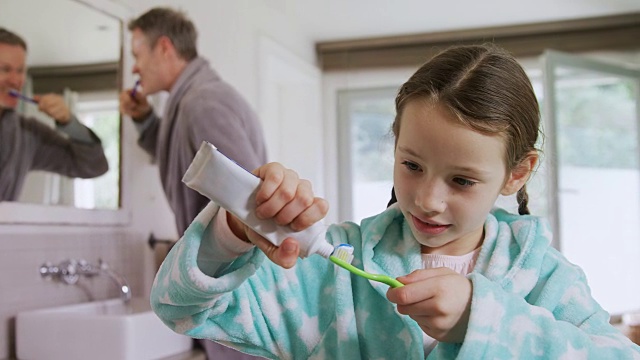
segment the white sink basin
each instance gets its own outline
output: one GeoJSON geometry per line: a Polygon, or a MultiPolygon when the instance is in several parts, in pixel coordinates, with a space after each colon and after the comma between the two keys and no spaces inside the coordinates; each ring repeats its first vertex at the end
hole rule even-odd
{"type": "Polygon", "coordinates": [[[173,332],[151,311],[148,299],[134,298],[127,305],[120,299],[99,301],[19,313],[16,320],[17,357],[21,360],[58,360],[87,359],[124,360],[159,359],[191,350],[192,344],[191,338],[173,332]]]}

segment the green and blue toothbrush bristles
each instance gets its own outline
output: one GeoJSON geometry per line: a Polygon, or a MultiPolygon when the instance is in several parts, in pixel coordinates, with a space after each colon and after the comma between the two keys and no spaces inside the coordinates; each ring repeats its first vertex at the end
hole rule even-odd
{"type": "Polygon", "coordinates": [[[333,263],[349,271],[354,274],[370,280],[381,282],[395,288],[404,286],[405,285],[395,279],[385,275],[377,274],[372,274],[364,271],[350,264],[353,259],[353,246],[346,244],[341,244],[336,246],[333,253],[329,258],[333,263]]]}

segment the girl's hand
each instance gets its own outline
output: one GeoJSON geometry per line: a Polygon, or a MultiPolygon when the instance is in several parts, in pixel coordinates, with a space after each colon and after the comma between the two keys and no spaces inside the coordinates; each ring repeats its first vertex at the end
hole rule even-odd
{"type": "Polygon", "coordinates": [[[307,180],[300,179],[295,171],[286,168],[280,163],[269,163],[257,169],[252,172],[263,180],[256,195],[257,206],[256,215],[262,219],[274,219],[278,225],[286,225],[295,231],[302,231],[324,217],[328,211],[328,203],[324,199],[314,196],[311,183],[307,180]]]}
{"type": "MultiPolygon", "coordinates": [[[[278,163],[268,163],[252,172],[263,180],[256,194],[257,207],[256,212],[257,217],[261,219],[272,219],[279,225],[288,226],[295,231],[302,231],[325,217],[328,211],[328,203],[323,199],[314,196],[310,182],[299,178],[297,173],[278,163]]],[[[285,268],[289,268],[295,265],[299,252],[299,244],[294,238],[286,238],[279,248],[253,231],[231,215],[228,222],[233,232],[243,240],[252,242],[257,246],[275,263],[285,268]]]]}
{"type": "Polygon", "coordinates": [[[426,334],[438,341],[452,343],[462,343],[466,334],[469,318],[472,289],[472,284],[470,280],[448,268],[435,268],[415,271],[408,275],[397,278],[406,286],[398,288],[390,288],[387,293],[387,298],[392,302],[397,304],[398,311],[402,314],[408,315],[415,320],[426,334]]]}

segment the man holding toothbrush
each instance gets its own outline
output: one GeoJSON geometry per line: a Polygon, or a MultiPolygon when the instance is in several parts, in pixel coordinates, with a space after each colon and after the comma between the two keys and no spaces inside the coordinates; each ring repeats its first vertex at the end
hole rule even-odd
{"type": "Polygon", "coordinates": [[[14,201],[18,199],[28,172],[32,170],[48,171],[72,177],[91,178],[104,174],[108,169],[108,164],[99,138],[88,128],[80,123],[66,105],[61,95],[49,94],[28,98],[22,95],[21,91],[26,79],[26,66],[27,46],[25,41],[15,33],[0,27],[0,201],[14,201]],[[16,112],[19,99],[34,103],[39,110],[55,120],[56,130],[33,118],[24,116],[16,112]]]}
{"type": "MultiPolygon", "coordinates": [[[[262,126],[257,116],[245,99],[213,70],[205,58],[199,57],[196,47],[197,32],[193,23],[183,13],[167,8],[153,8],[130,22],[128,28],[132,33],[131,46],[134,59],[133,72],[140,77],[133,89],[127,89],[120,94],[120,111],[132,118],[140,134],[138,144],[153,157],[159,167],[163,189],[174,214],[178,234],[182,234],[200,211],[208,204],[209,200],[182,183],[182,178],[203,141],[208,141],[247,170],[252,170],[268,162],[262,126]],[[154,112],[146,97],[164,91],[169,93],[162,118],[154,112]]],[[[210,359],[254,359],[256,358],[206,340],[203,344],[210,359]]]]}

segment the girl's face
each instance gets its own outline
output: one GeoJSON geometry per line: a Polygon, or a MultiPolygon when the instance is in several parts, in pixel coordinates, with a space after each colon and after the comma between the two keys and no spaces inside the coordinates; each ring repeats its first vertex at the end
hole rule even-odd
{"type": "Polygon", "coordinates": [[[395,152],[394,185],[399,205],[415,237],[423,246],[423,252],[448,255],[465,255],[479,246],[483,237],[483,226],[487,215],[500,193],[505,191],[507,173],[505,163],[505,145],[502,137],[484,135],[460,124],[449,110],[438,104],[418,99],[406,104],[402,114],[395,152]]]}

